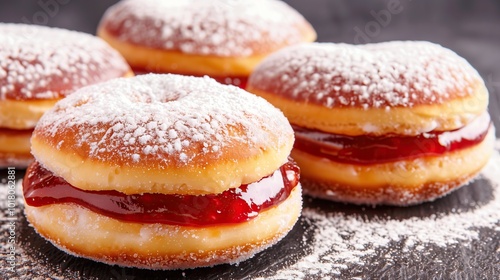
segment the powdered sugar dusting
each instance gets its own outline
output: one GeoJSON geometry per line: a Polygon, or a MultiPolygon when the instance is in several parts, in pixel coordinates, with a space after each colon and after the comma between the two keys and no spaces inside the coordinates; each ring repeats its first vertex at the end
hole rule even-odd
{"type": "Polygon", "coordinates": [[[217,0],[213,1],[199,0],[127,0],[121,2],[109,9],[103,18],[101,25],[114,34],[121,40],[150,47],[171,50],[176,50],[191,54],[227,56],[249,56],[254,54],[265,53],[286,45],[303,42],[302,30],[297,26],[303,25],[305,20],[300,14],[283,2],[274,0],[217,0]]]}
{"type": "Polygon", "coordinates": [[[273,149],[282,147],[269,147],[269,142],[284,143],[294,135],[291,127],[282,113],[263,99],[235,87],[222,85],[207,77],[199,78],[176,75],[160,75],[150,74],[127,79],[123,78],[83,88],[56,104],[54,108],[43,116],[34,131],[34,135],[44,135],[62,150],[82,151],[84,158],[102,161],[116,161],[121,164],[132,164],[149,161],[165,164],[189,164],[195,162],[221,158],[227,148],[241,147],[247,149],[273,149]],[[65,139],[62,143],[56,139],[65,139]]]}
{"type": "Polygon", "coordinates": [[[0,99],[51,99],[60,98],[83,86],[110,79],[123,76],[129,71],[129,67],[119,54],[100,39],[90,35],[78,32],[55,28],[31,25],[17,24],[0,24],[0,77],[0,99]]]}
{"type": "Polygon", "coordinates": [[[458,97],[472,95],[473,89],[482,79],[474,68],[465,60],[452,51],[433,43],[420,41],[394,41],[384,43],[361,45],[356,45],[325,43],[312,43],[289,47],[270,56],[258,67],[249,79],[249,88],[270,92],[297,100],[319,104],[326,107],[353,107],[390,109],[392,107],[410,107],[420,104],[439,104],[458,97]]]}

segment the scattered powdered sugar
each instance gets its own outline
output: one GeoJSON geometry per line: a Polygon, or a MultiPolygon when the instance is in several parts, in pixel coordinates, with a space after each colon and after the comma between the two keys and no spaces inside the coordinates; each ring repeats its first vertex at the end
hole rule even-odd
{"type": "Polygon", "coordinates": [[[0,23],[0,77],[0,99],[51,99],[60,98],[83,86],[123,76],[130,70],[122,56],[100,39],[88,34],[56,28],[32,25],[0,23]]]}
{"type": "Polygon", "coordinates": [[[325,43],[316,43],[302,44],[286,48],[270,56],[259,65],[249,79],[249,87],[306,102],[310,102],[328,107],[353,107],[389,109],[396,106],[409,107],[420,104],[438,104],[454,98],[473,94],[473,87],[482,80],[476,70],[465,60],[452,51],[433,43],[421,41],[395,41],[383,43],[356,45],[325,43]]]}
{"type": "Polygon", "coordinates": [[[217,0],[213,1],[199,0],[127,0],[120,2],[108,10],[104,16],[101,25],[113,34],[117,34],[120,40],[150,47],[181,51],[185,53],[193,54],[227,56],[248,56],[261,53],[266,53],[283,46],[303,42],[302,30],[298,27],[305,24],[305,19],[297,12],[285,3],[277,0],[217,0]]]}
{"type": "Polygon", "coordinates": [[[287,268],[279,271],[272,277],[266,277],[266,279],[291,279],[304,278],[308,275],[315,275],[321,278],[326,276],[339,275],[345,270],[354,265],[364,265],[364,258],[377,256],[377,250],[390,245],[395,242],[404,241],[403,251],[423,250],[429,245],[444,247],[461,242],[468,242],[479,239],[479,229],[483,227],[492,229],[500,234],[500,171],[500,140],[496,140],[496,150],[487,166],[483,169],[481,176],[489,181],[493,189],[493,199],[487,203],[467,212],[455,211],[445,214],[434,214],[428,217],[413,217],[401,220],[386,218],[376,218],[368,221],[359,215],[349,215],[341,212],[335,213],[324,213],[313,208],[304,208],[303,216],[317,226],[313,237],[312,252],[287,268]]]}
{"type": "Polygon", "coordinates": [[[239,88],[220,84],[208,77],[200,78],[168,74],[162,75],[151,74],[128,78],[122,78],[83,88],[59,102],[42,117],[34,131],[34,135],[45,135],[53,145],[63,150],[81,151],[83,157],[103,161],[116,161],[122,164],[133,164],[147,160],[169,164],[184,164],[217,159],[223,156],[227,148],[232,149],[281,149],[280,143],[286,143],[293,135],[293,130],[281,112],[266,101],[239,88]],[[268,143],[278,143],[276,147],[268,143]]]}

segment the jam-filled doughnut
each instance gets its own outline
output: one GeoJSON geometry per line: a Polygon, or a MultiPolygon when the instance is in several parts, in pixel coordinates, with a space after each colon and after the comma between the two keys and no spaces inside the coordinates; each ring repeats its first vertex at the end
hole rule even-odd
{"type": "Polygon", "coordinates": [[[121,52],[137,73],[173,73],[198,76],[208,75],[220,82],[244,87],[247,78],[255,66],[267,55],[283,47],[297,43],[314,41],[317,35],[311,25],[295,10],[280,0],[216,0],[212,1],[200,0],[126,0],[118,3],[108,9],[101,21],[97,34],[121,52]]]}
{"type": "Polygon", "coordinates": [[[60,29],[32,25],[0,23],[0,168],[9,166],[26,167],[32,159],[29,140],[34,126],[43,113],[53,106],[57,101],[73,91],[83,86],[127,75],[132,75],[130,68],[120,54],[99,38],[82,33],[60,29]]]}
{"type": "Polygon", "coordinates": [[[33,132],[32,152],[36,160],[27,170],[23,184],[27,218],[38,232],[58,247],[71,254],[110,264],[157,269],[191,268],[226,263],[237,263],[274,244],[287,234],[299,217],[302,204],[299,169],[289,156],[294,140],[293,130],[284,115],[265,100],[236,87],[219,84],[214,79],[165,74],[149,74],[126,79],[118,79],[81,89],[56,104],[54,108],[43,116],[33,132]]]}
{"type": "Polygon", "coordinates": [[[483,81],[477,72],[467,61],[448,49],[429,42],[410,41],[404,42],[396,41],[376,44],[357,45],[322,43],[313,43],[289,47],[269,57],[259,65],[249,79],[248,90],[266,99],[285,113],[294,128],[296,137],[292,156],[301,168],[303,191],[313,196],[339,201],[366,204],[408,205],[433,200],[470,181],[487,162],[493,148],[494,129],[487,111],[488,93],[483,81]]]}

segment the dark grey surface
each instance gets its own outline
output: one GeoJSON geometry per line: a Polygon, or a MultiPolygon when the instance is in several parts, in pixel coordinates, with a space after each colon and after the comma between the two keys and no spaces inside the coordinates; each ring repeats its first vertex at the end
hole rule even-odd
{"type": "MultiPolygon", "coordinates": [[[[500,127],[500,0],[468,1],[420,1],[400,0],[379,1],[289,0],[290,4],[301,12],[317,28],[319,41],[356,43],[377,42],[392,40],[427,40],[442,44],[466,58],[482,75],[490,92],[490,111],[496,126],[500,127]]],[[[19,244],[29,256],[25,257],[25,263],[32,266],[28,269],[20,270],[16,274],[0,276],[9,279],[27,279],[56,276],[71,279],[77,277],[85,279],[250,279],[257,276],[268,277],[278,270],[283,269],[311,250],[308,243],[301,240],[311,241],[316,225],[310,220],[303,217],[288,236],[276,246],[237,266],[226,265],[185,271],[159,272],[109,266],[70,256],[58,250],[37,235],[19,211],[18,216],[20,225],[19,244]]],[[[365,265],[349,267],[338,278],[347,279],[358,277],[365,279],[500,279],[500,238],[497,231],[485,228],[480,230],[480,238],[467,245],[458,244],[445,248],[428,248],[441,259],[449,261],[445,264],[433,262],[435,256],[414,252],[401,253],[395,263],[389,264],[380,263],[375,257],[365,260],[365,265]]],[[[76,0],[51,0],[29,1],[0,1],[0,22],[28,22],[60,27],[94,33],[100,18],[106,7],[117,1],[103,0],[80,1],[76,0]],[[43,9],[41,3],[57,3],[49,10],[43,9]]],[[[479,180],[435,202],[407,208],[383,207],[362,210],[358,207],[305,198],[305,207],[333,213],[341,212],[350,215],[363,214],[367,219],[425,217],[437,213],[450,213],[457,210],[469,211],[492,200],[492,188],[487,180],[479,180]]],[[[388,251],[397,252],[402,244],[391,244],[391,246],[376,253],[383,255],[388,251]]],[[[4,242],[5,233],[0,233],[0,241],[4,242]]],[[[1,178],[7,173],[0,170],[1,178]]]]}

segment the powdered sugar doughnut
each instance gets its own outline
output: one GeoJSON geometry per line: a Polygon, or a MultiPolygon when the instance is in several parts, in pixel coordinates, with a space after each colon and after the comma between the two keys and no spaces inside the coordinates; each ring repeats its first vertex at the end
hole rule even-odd
{"type": "Polygon", "coordinates": [[[31,131],[42,114],[54,105],[56,101],[83,86],[131,74],[130,69],[120,54],[115,51],[99,38],[81,33],[61,29],[19,24],[0,24],[0,39],[2,43],[0,47],[0,166],[10,165],[12,161],[20,163],[15,166],[26,166],[26,161],[33,159],[29,155],[29,146],[23,144],[30,140],[31,131]]]}
{"type": "Polygon", "coordinates": [[[239,82],[241,87],[256,64],[269,54],[286,46],[302,42],[315,41],[316,33],[309,23],[296,11],[283,2],[275,0],[236,1],[218,0],[214,1],[194,0],[183,1],[165,0],[129,0],[120,2],[109,9],[103,17],[97,34],[121,52],[133,67],[140,72],[174,73],[192,75],[209,75],[222,82],[231,83],[239,82]]]}
{"type": "Polygon", "coordinates": [[[294,139],[293,130],[284,115],[265,100],[233,86],[222,85],[209,78],[150,74],[131,78],[122,78],[83,88],[62,100],[41,118],[34,131],[32,141],[32,152],[36,160],[27,170],[23,185],[27,217],[40,234],[67,252],[107,263],[156,269],[171,269],[239,262],[275,243],[288,233],[299,217],[302,203],[298,167],[289,158],[294,139]]]}
{"type": "Polygon", "coordinates": [[[271,173],[286,162],[293,143],[293,131],[283,114],[267,102],[234,87],[225,87],[208,78],[198,78],[169,75],[151,75],[131,79],[119,79],[81,89],[60,102],[50,111],[42,117],[33,134],[32,142],[32,152],[36,159],[55,174],[84,190],[116,190],[126,193],[142,193],[146,192],[190,194],[219,193],[228,189],[255,181],[271,173]]]}
{"type": "Polygon", "coordinates": [[[428,42],[388,42],[376,44],[356,45],[319,43],[306,44],[287,48],[269,57],[259,65],[249,79],[248,90],[266,99],[282,110],[294,126],[297,137],[292,155],[301,167],[304,186],[309,194],[330,199],[358,203],[407,205],[435,199],[464,184],[474,177],[487,161],[493,148],[494,130],[487,112],[488,93],[483,81],[477,72],[467,61],[448,49],[428,42]]]}

